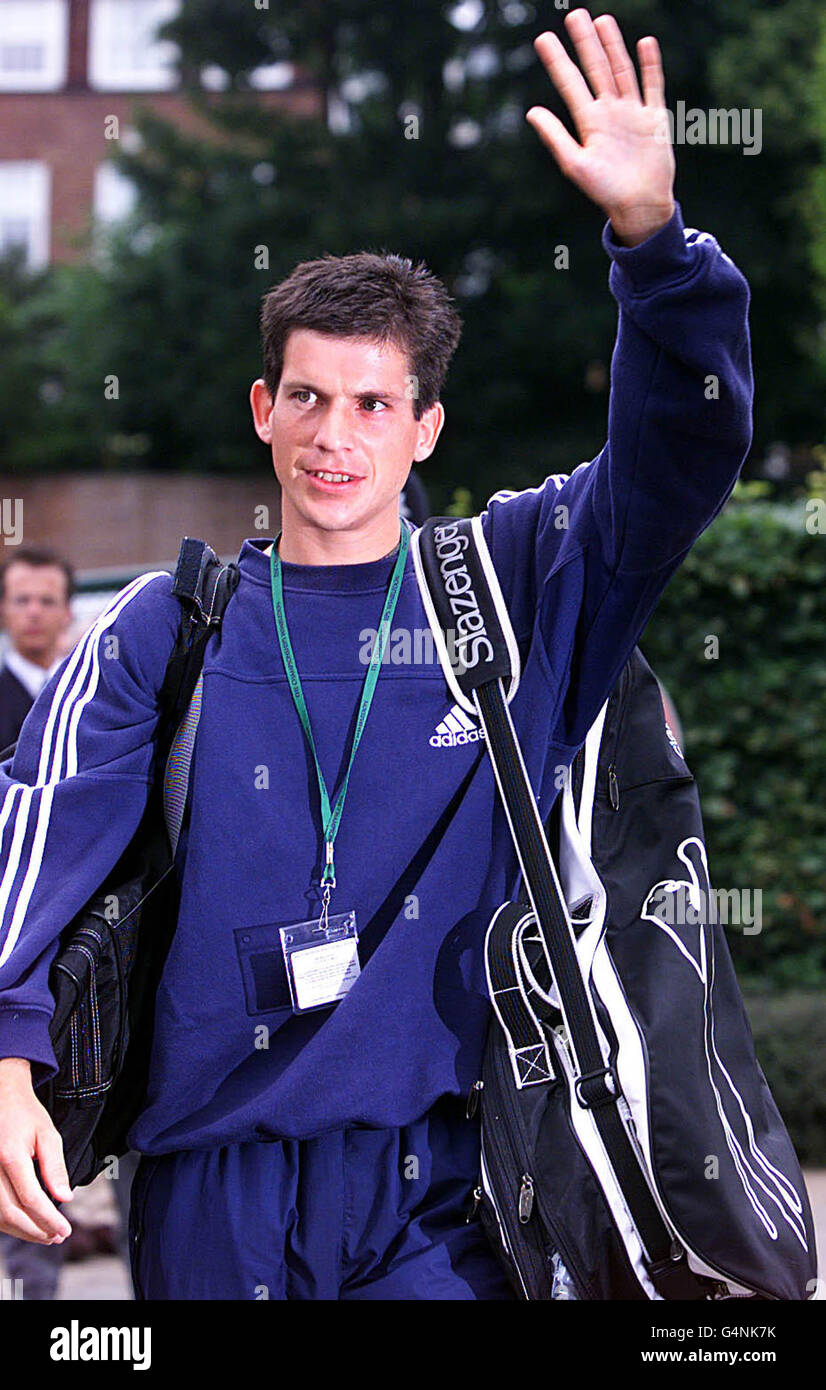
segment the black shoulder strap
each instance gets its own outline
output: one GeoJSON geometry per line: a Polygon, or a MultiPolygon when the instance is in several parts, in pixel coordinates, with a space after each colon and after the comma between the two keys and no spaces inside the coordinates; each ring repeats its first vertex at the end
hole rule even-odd
{"type": "Polygon", "coordinates": [[[603,1058],[592,1001],[579,969],[575,933],[513,725],[503,683],[509,675],[513,694],[514,658],[508,641],[509,619],[478,516],[465,519],[433,518],[415,533],[411,543],[423,601],[448,682],[459,700],[468,701],[481,723],[497,783],[550,974],[555,982],[577,1073],[574,1084],[575,1101],[590,1110],[643,1244],[649,1275],[658,1292],[665,1298],[701,1298],[708,1288],[689,1269],[684,1249],[672,1240],[650,1188],[650,1182],[626,1130],[618,1108],[621,1092],[616,1074],[603,1058]],[[459,628],[464,617],[468,635],[465,643],[445,643],[448,625],[459,628]],[[475,634],[478,640],[477,660],[468,660],[468,639],[475,634]]]}
{"type": "Polygon", "coordinates": [[[431,517],[411,535],[411,551],[420,591],[447,683],[455,701],[470,714],[477,715],[472,693],[479,685],[501,679],[508,681],[507,699],[510,703],[518,687],[521,671],[519,650],[479,518],[442,517],[431,517]]]}
{"type": "Polygon", "coordinates": [[[182,540],[172,590],[183,608],[181,625],[159,695],[159,749],[166,749],[180,720],[188,706],[202,668],[206,643],[221,624],[226,607],[241,577],[237,563],[223,564],[208,544],[202,540],[186,537],[182,540]]]}
{"type": "Polygon", "coordinates": [[[223,564],[208,544],[195,538],[183,537],[173,582],[173,594],[206,625],[216,627],[220,625],[226,605],[238,583],[239,571],[236,563],[223,564]]]}

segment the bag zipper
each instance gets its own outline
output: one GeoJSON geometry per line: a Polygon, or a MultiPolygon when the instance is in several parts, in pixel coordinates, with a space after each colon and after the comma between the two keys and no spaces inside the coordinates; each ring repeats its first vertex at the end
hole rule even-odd
{"type": "Polygon", "coordinates": [[[610,804],[615,812],[619,809],[619,792],[615,768],[613,762],[608,769],[608,792],[610,804]]]}
{"type": "Polygon", "coordinates": [[[481,1093],[484,1088],[484,1080],[477,1080],[471,1085],[468,1095],[466,1106],[466,1118],[470,1120],[475,1116],[478,1106],[481,1093]]]}
{"type": "MultiPolygon", "coordinates": [[[[607,771],[607,792],[609,803],[614,811],[618,811],[620,803],[620,791],[616,771],[616,759],[629,701],[628,696],[631,679],[631,669],[627,662],[616,688],[617,694],[617,719],[611,739],[611,749],[607,771]]],[[[646,786],[657,781],[680,782],[694,782],[695,778],[686,765],[686,774],[676,774],[672,777],[651,779],[647,781],[627,786],[623,789],[628,792],[638,786],[646,786]]]]}
{"type": "MultiPolygon", "coordinates": [[[[519,1191],[517,1195],[517,1214],[520,1227],[532,1226],[530,1240],[528,1230],[512,1232],[526,1251],[534,1280],[538,1274],[540,1285],[544,1283],[551,1292],[550,1259],[536,1233],[537,1194],[533,1176],[530,1172],[518,1106],[510,1106],[515,1122],[514,1127],[522,1143],[519,1150],[511,1138],[512,1128],[504,1124],[505,1143],[500,1142],[499,1127],[489,1127],[488,1134],[504,1172],[521,1172],[519,1191]]],[[[587,1285],[579,1265],[578,1257],[574,1255],[566,1239],[562,1239],[558,1226],[540,1201],[542,1221],[558,1253],[568,1269],[575,1284],[580,1298],[588,1299],[587,1285]]],[[[508,1096],[508,1087],[514,1085],[509,1066],[506,1071],[498,1051],[494,1053],[494,1067],[497,1072],[503,1096],[508,1096]]],[[[493,1193],[489,1192],[501,1228],[505,1223],[499,1211],[493,1193]]],[[[517,1264],[519,1274],[524,1287],[525,1280],[517,1264]]]]}
{"type": "MultiPolygon", "coordinates": [[[[623,724],[627,707],[627,693],[631,678],[630,665],[626,662],[616,688],[616,716],[615,725],[612,736],[612,743],[607,776],[609,801],[614,811],[619,810],[619,792],[615,764],[623,724]]],[[[599,748],[596,755],[599,763],[599,748]]]]}
{"type": "Polygon", "coordinates": [[[476,1189],[479,1193],[479,1202],[485,1195],[496,1221],[500,1239],[506,1258],[519,1281],[525,1300],[530,1302],[530,1296],[520,1264],[515,1255],[508,1234],[505,1223],[495,1197],[485,1153],[485,1143],[483,1136],[480,1149],[480,1160],[481,1182],[480,1187],[476,1189]]]}
{"type": "Polygon", "coordinates": [[[534,1202],[534,1188],[532,1176],[523,1173],[520,1187],[518,1201],[518,1216],[520,1223],[527,1224],[531,1218],[534,1202]]]}
{"type": "MultiPolygon", "coordinates": [[[[529,1232],[510,1229],[507,1218],[499,1207],[490,1178],[490,1170],[486,1160],[483,1160],[483,1184],[495,1213],[505,1248],[510,1257],[523,1288],[527,1300],[532,1299],[529,1290],[542,1290],[544,1285],[550,1293],[549,1275],[546,1266],[544,1251],[539,1248],[534,1231],[529,1232]]],[[[498,1126],[494,1125],[487,1131],[487,1143],[497,1171],[501,1173],[521,1172],[524,1176],[525,1165],[524,1158],[515,1152],[507,1125],[503,1126],[504,1138],[498,1126]]]]}
{"type": "Polygon", "coordinates": [[[121,917],[113,921],[97,911],[92,914],[103,923],[109,935],[116,968],[119,997],[118,1005],[119,1021],[118,1036],[113,1052],[113,1075],[119,1075],[121,1060],[125,1053],[129,1023],[128,1000],[128,984],[124,971],[123,964],[116,934],[127,920],[138,914],[137,930],[140,929],[141,909],[143,902],[143,898],[121,917]]]}
{"type": "Polygon", "coordinates": [[[102,1051],[96,973],[102,941],[93,928],[83,927],[77,931],[72,948],[86,958],[89,967],[88,980],[69,1016],[70,1059],[70,1087],[66,1089],[55,1088],[55,1096],[72,1099],[82,1107],[97,1104],[101,1093],[111,1084],[102,1082],[102,1051]],[[91,1073],[87,1067],[82,1075],[81,1053],[82,1049],[81,1020],[83,1018],[91,1059],[91,1073]],[[85,938],[94,945],[88,945],[78,938],[85,938]]]}

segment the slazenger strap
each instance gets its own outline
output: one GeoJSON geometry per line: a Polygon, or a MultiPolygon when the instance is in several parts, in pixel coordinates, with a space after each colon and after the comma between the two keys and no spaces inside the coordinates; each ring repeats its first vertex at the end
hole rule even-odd
{"type": "Polygon", "coordinates": [[[507,701],[511,702],[519,685],[521,666],[518,645],[479,518],[432,517],[411,536],[411,550],[420,593],[452,698],[469,714],[477,714],[472,691],[480,682],[502,678],[508,681],[507,701]]]}
{"type": "Polygon", "coordinates": [[[545,945],[577,1071],[574,1101],[590,1111],[643,1246],[652,1282],[664,1298],[703,1298],[708,1288],[690,1272],[684,1250],[674,1244],[650,1186],[650,1181],[631,1143],[616,1104],[620,1096],[618,1080],[603,1058],[592,1001],[583,981],[575,948],[575,937],[507,705],[519,681],[518,652],[478,517],[469,519],[434,518],[414,534],[414,561],[425,607],[450,689],[457,702],[480,719],[529,899],[545,945]],[[511,680],[507,699],[502,680],[511,680]]]}

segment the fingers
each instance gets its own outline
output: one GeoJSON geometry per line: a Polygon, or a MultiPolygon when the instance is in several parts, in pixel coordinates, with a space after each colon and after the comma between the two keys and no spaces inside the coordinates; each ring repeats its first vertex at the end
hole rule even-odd
{"type": "Polygon", "coordinates": [[[546,31],[535,40],[534,46],[536,51],[558,91],[565,102],[575,123],[584,109],[594,100],[582,74],[567,54],[561,40],[553,33],[546,31]]]}
{"type": "Polygon", "coordinates": [[[7,1156],[0,1169],[0,1217],[6,1225],[10,1221],[30,1232],[24,1238],[32,1238],[32,1233],[47,1242],[56,1235],[69,1236],[72,1227],[49,1199],[37,1180],[32,1159],[23,1152],[20,1157],[7,1156]]]}
{"type": "Polygon", "coordinates": [[[562,123],[553,113],[542,107],[531,107],[526,114],[526,118],[537,132],[545,145],[551,150],[563,174],[571,178],[582,148],[570,134],[562,123]]]}
{"type": "Polygon", "coordinates": [[[633,62],[626,47],[618,24],[613,15],[603,15],[594,19],[594,26],[608,58],[619,96],[641,100],[639,87],[633,62]]]}
{"type": "Polygon", "coordinates": [[[593,21],[587,9],[581,8],[567,14],[565,25],[575,47],[582,71],[575,64],[556,35],[547,30],[535,40],[535,49],[574,119],[595,97],[616,96],[644,101],[647,106],[661,108],[665,107],[665,85],[659,43],[652,35],[640,40],[637,47],[642,83],[642,99],[633,61],[628,53],[618,23],[613,15],[602,15],[593,21]]]}
{"type": "Polygon", "coordinates": [[[650,36],[640,40],[637,45],[637,52],[641,74],[644,100],[646,107],[665,108],[665,84],[659,44],[656,38],[650,36]]]}
{"type": "Polygon", "coordinates": [[[59,1201],[72,1200],[73,1195],[66,1168],[61,1136],[52,1123],[46,1121],[38,1131],[36,1138],[36,1155],[42,1180],[52,1197],[59,1201]]]}
{"type": "Polygon", "coordinates": [[[589,13],[586,9],[576,9],[566,17],[565,26],[574,44],[577,55],[595,96],[611,95],[615,96],[619,94],[607,53],[589,13]]]}
{"type": "Polygon", "coordinates": [[[47,1229],[34,1221],[21,1205],[11,1184],[0,1169],[0,1230],[17,1238],[46,1245],[57,1243],[55,1231],[47,1229]]]}

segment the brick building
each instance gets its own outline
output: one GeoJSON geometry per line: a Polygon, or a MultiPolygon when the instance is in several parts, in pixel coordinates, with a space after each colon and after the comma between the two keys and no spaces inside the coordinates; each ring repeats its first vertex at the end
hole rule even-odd
{"type": "MultiPolygon", "coordinates": [[[[131,203],[131,188],[111,163],[113,116],[122,142],[130,138],[130,121],[137,102],[186,128],[197,130],[200,123],[181,94],[175,45],[156,39],[157,29],[177,14],[182,0],[0,0],[0,253],[14,243],[24,246],[30,268],[76,257],[87,242],[93,219],[104,223],[125,213],[131,203]]],[[[252,73],[252,84],[261,91],[261,101],[299,113],[317,110],[318,93],[289,63],[278,63],[252,73]]],[[[219,91],[226,77],[217,69],[203,69],[200,79],[205,88],[219,91]]]]}

